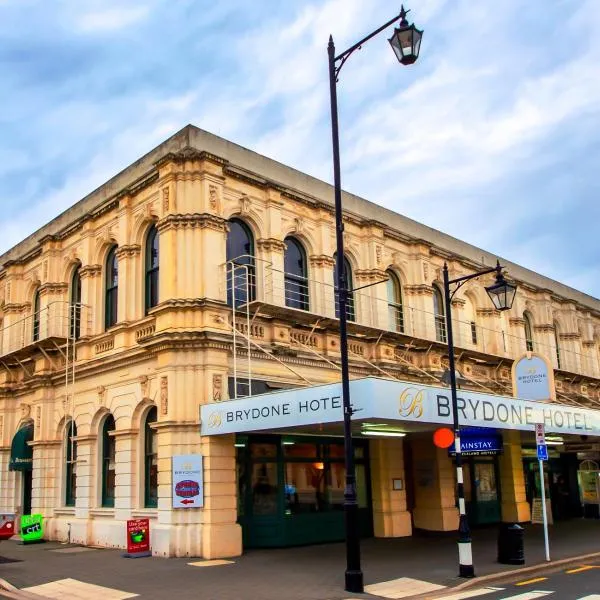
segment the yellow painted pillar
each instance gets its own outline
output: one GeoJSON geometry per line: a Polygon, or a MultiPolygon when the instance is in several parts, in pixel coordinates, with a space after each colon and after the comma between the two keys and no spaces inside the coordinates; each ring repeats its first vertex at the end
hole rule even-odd
{"type": "Polygon", "coordinates": [[[443,531],[456,530],[458,526],[458,510],[456,505],[454,467],[446,449],[440,449],[434,446],[431,435],[428,433],[411,439],[414,479],[413,483],[414,487],[415,506],[413,512],[413,522],[415,528],[434,531],[443,531]]]}
{"type": "Polygon", "coordinates": [[[530,520],[530,506],[526,499],[525,481],[522,458],[520,432],[516,431],[504,430],[503,435],[503,454],[500,458],[499,464],[500,468],[500,485],[502,501],[501,506],[503,522],[525,522],[530,520]]]}
{"type": "Polygon", "coordinates": [[[407,510],[403,444],[403,439],[390,439],[388,440],[374,440],[370,441],[371,472],[374,531],[375,537],[397,537],[410,536],[412,532],[411,515],[407,510]],[[402,484],[402,490],[393,490],[393,480],[400,480],[402,484]]]}

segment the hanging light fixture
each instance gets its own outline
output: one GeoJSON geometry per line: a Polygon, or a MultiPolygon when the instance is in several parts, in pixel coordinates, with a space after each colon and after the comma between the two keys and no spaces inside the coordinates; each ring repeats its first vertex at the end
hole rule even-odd
{"type": "Polygon", "coordinates": [[[406,65],[412,64],[418,59],[423,31],[416,28],[414,24],[409,25],[406,16],[408,12],[402,5],[401,10],[399,27],[395,28],[394,33],[390,39],[388,40],[398,59],[401,64],[406,65]]]}
{"type": "Polygon", "coordinates": [[[516,294],[517,286],[506,281],[502,272],[499,262],[497,262],[496,273],[496,279],[495,283],[485,288],[495,308],[500,311],[509,310],[512,306],[516,294]]]}

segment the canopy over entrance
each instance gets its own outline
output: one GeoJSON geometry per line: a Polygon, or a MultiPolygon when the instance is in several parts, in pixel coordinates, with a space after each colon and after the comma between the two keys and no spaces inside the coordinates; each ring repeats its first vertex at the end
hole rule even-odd
{"type": "Polygon", "coordinates": [[[28,471],[32,470],[33,456],[33,450],[27,443],[33,441],[34,429],[33,424],[29,424],[19,429],[14,436],[12,441],[9,465],[9,470],[14,471],[28,471]]]}
{"type": "MultiPolygon", "coordinates": [[[[341,384],[336,383],[251,396],[241,399],[203,405],[201,409],[201,435],[213,435],[243,432],[301,430],[313,426],[341,425],[343,418],[341,384]]],[[[357,424],[381,421],[403,427],[408,431],[431,429],[432,425],[453,423],[450,388],[369,377],[350,381],[351,400],[354,411],[353,422],[357,424]]],[[[546,431],[567,434],[600,436],[600,411],[554,403],[525,400],[459,389],[458,408],[460,425],[533,431],[535,423],[544,423],[546,431]]]]}

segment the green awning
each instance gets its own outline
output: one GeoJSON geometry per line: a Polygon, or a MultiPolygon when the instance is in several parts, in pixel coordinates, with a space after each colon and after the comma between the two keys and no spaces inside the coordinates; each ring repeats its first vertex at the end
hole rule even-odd
{"type": "Polygon", "coordinates": [[[18,430],[14,436],[12,441],[9,465],[9,470],[14,471],[25,471],[32,470],[33,454],[33,450],[27,443],[33,440],[33,433],[34,435],[33,425],[28,425],[18,430]]]}

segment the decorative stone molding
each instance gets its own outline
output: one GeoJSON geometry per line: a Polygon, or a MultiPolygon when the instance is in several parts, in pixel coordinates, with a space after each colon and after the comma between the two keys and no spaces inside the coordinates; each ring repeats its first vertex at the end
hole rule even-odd
{"type": "Polygon", "coordinates": [[[140,390],[142,399],[147,398],[148,398],[149,394],[149,384],[150,386],[149,378],[147,375],[143,375],[138,377],[138,380],[140,384],[140,390]]]}
{"type": "Polygon", "coordinates": [[[97,397],[98,407],[104,407],[106,403],[106,394],[107,388],[104,386],[98,386],[96,390],[97,392],[97,397]]]}
{"type": "Polygon", "coordinates": [[[533,326],[534,331],[542,333],[552,333],[556,330],[552,324],[539,324],[533,326]]]}
{"type": "Polygon", "coordinates": [[[510,317],[509,320],[509,324],[512,326],[524,326],[525,324],[525,319],[521,317],[510,317]]]}
{"type": "Polygon", "coordinates": [[[128,257],[133,257],[138,256],[141,252],[141,246],[138,244],[134,244],[130,245],[126,245],[120,246],[116,249],[116,255],[119,260],[128,257]]]}
{"type": "Polygon", "coordinates": [[[168,377],[163,375],[160,379],[160,411],[162,415],[168,415],[168,377]]]}
{"type": "Polygon", "coordinates": [[[451,302],[452,306],[460,308],[463,308],[466,304],[466,300],[463,298],[456,297],[451,300],[451,302]]]}
{"type": "Polygon", "coordinates": [[[376,245],[375,249],[376,261],[377,266],[380,266],[382,262],[383,251],[383,247],[380,245],[376,245]]]}
{"type": "Polygon", "coordinates": [[[309,259],[311,266],[316,268],[325,267],[334,268],[336,260],[333,257],[325,255],[310,255],[309,259]]]}
{"type": "Polygon", "coordinates": [[[498,314],[498,311],[492,308],[486,308],[488,307],[484,308],[477,308],[475,312],[477,316],[485,317],[489,317],[494,316],[498,314]]]}
{"type": "Polygon", "coordinates": [[[155,327],[155,323],[149,323],[140,328],[136,330],[135,334],[136,342],[139,342],[148,338],[154,335],[156,326],[155,327]]]}
{"type": "Polygon", "coordinates": [[[102,266],[98,264],[90,265],[82,266],[79,272],[80,276],[82,280],[88,277],[91,278],[101,275],[102,271],[102,266]]]}
{"type": "Polygon", "coordinates": [[[426,296],[433,296],[434,291],[432,286],[424,284],[418,284],[414,285],[407,285],[403,286],[403,291],[406,295],[419,296],[421,295],[426,296]]]}
{"type": "Polygon", "coordinates": [[[262,250],[266,252],[278,252],[283,253],[286,246],[284,242],[280,240],[273,238],[262,238],[257,240],[257,246],[262,250]]]}
{"type": "Polygon", "coordinates": [[[209,208],[215,212],[219,212],[220,206],[218,188],[216,185],[210,184],[208,189],[209,193],[209,208]]]}
{"type": "Polygon", "coordinates": [[[558,337],[559,337],[560,340],[570,341],[571,340],[577,340],[581,339],[581,334],[577,332],[572,332],[570,333],[560,333],[558,337]]]}
{"type": "Polygon", "coordinates": [[[40,295],[44,295],[54,293],[61,293],[66,291],[69,289],[69,285],[67,283],[49,282],[48,283],[42,284],[39,288],[40,295]]]}
{"type": "Polygon", "coordinates": [[[385,271],[380,269],[363,269],[361,270],[356,270],[355,273],[356,278],[361,280],[374,281],[381,280],[383,283],[387,278],[385,271]]]}
{"type": "Polygon", "coordinates": [[[158,221],[157,226],[158,231],[161,232],[172,229],[193,228],[206,228],[224,232],[228,231],[228,224],[227,220],[212,214],[206,213],[193,213],[191,214],[171,214],[158,221]]]}
{"type": "Polygon", "coordinates": [[[162,189],[162,203],[163,211],[164,213],[168,213],[170,209],[170,197],[169,199],[170,194],[169,187],[166,187],[162,189]]]}
{"type": "Polygon", "coordinates": [[[114,349],[114,337],[110,337],[99,342],[95,346],[95,354],[100,354],[114,349]]]}
{"type": "Polygon", "coordinates": [[[212,380],[212,384],[213,390],[212,397],[214,402],[221,402],[223,399],[223,376],[220,374],[213,374],[212,380]]]}
{"type": "Polygon", "coordinates": [[[582,342],[583,347],[586,348],[594,348],[596,344],[597,343],[592,340],[586,340],[582,342]]]}

